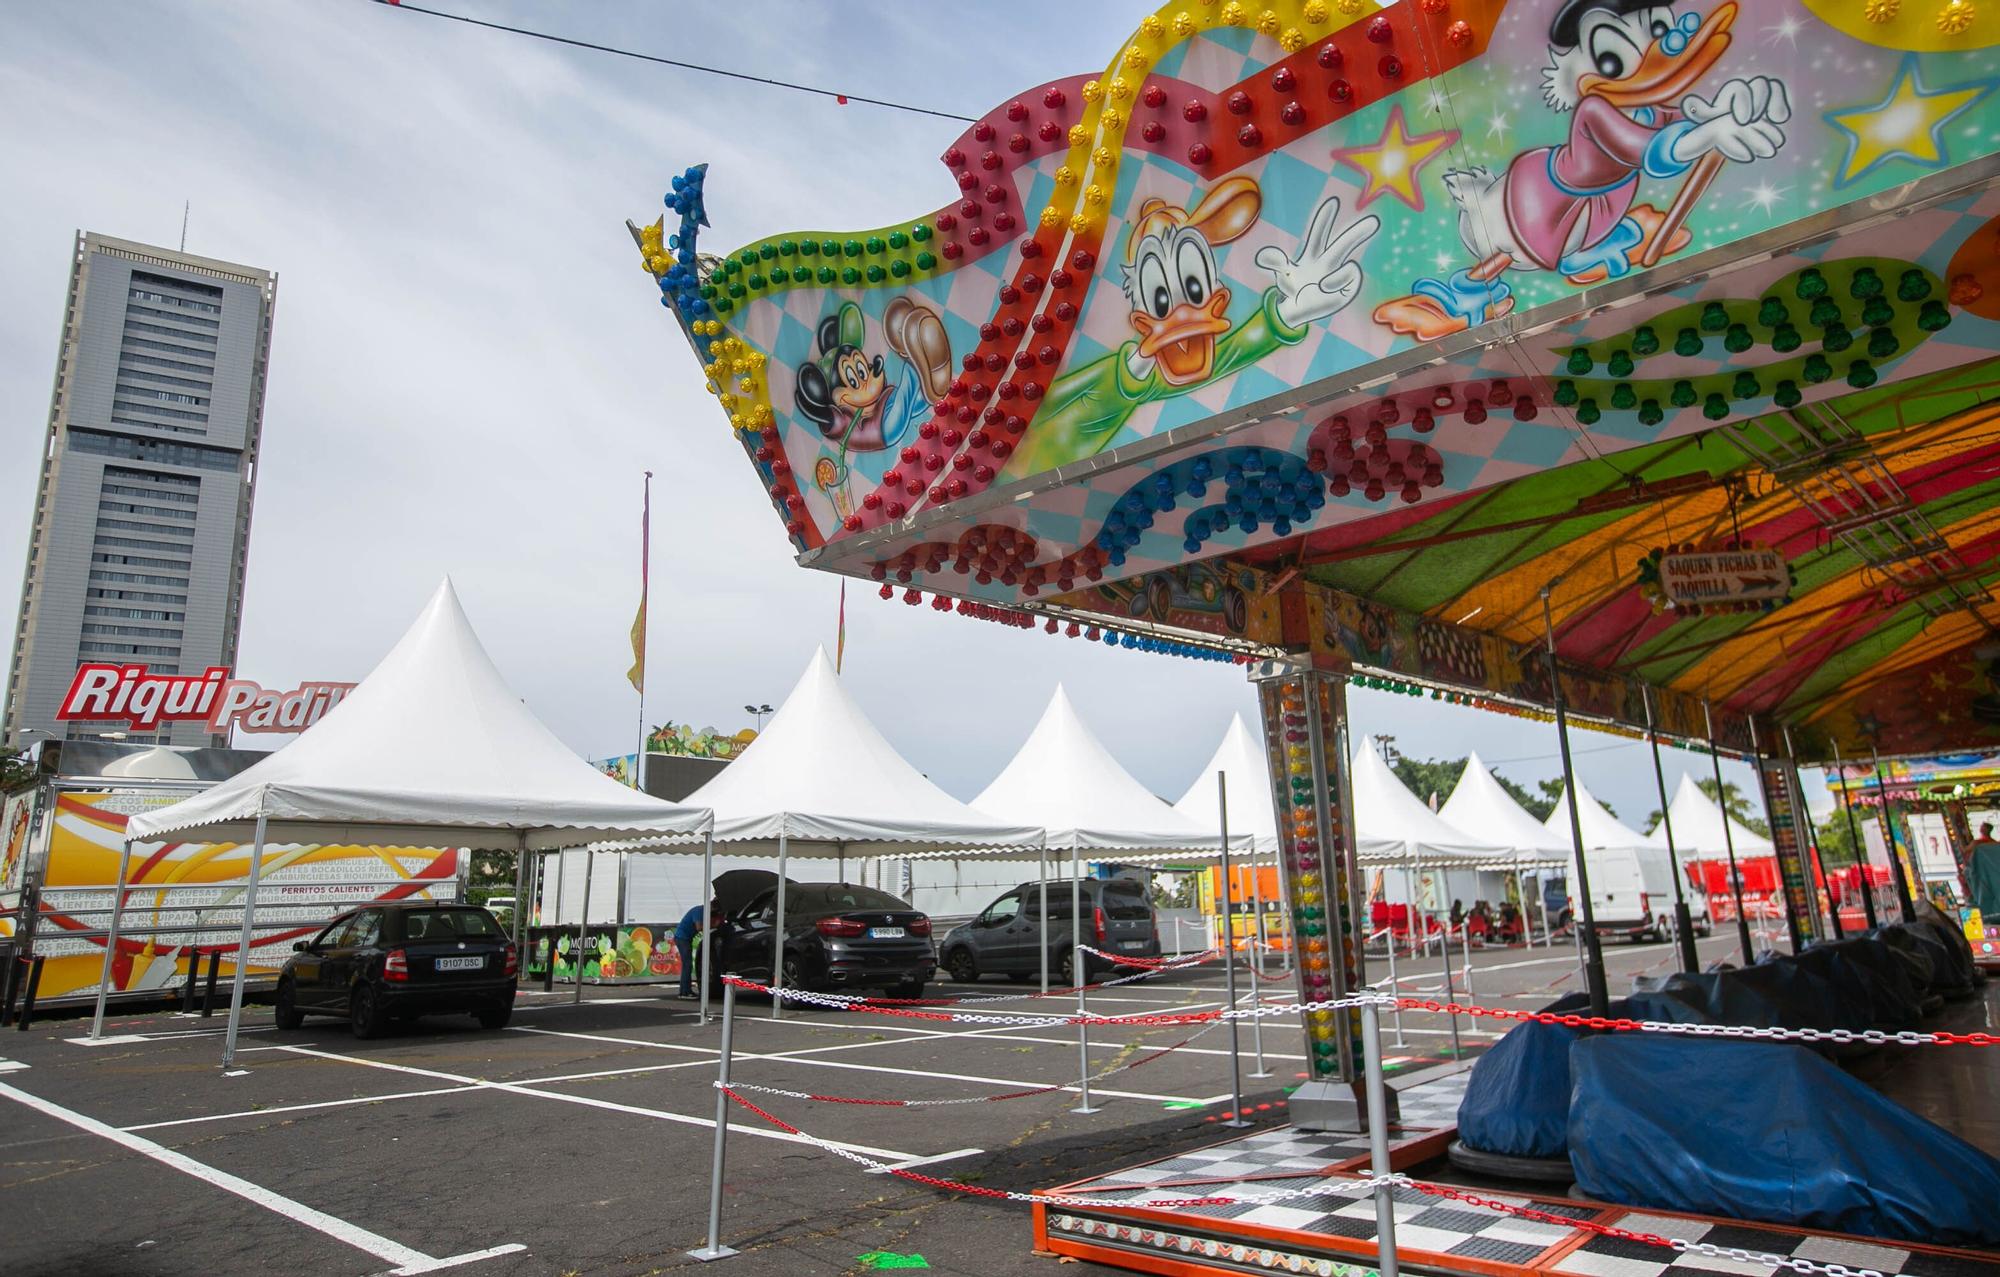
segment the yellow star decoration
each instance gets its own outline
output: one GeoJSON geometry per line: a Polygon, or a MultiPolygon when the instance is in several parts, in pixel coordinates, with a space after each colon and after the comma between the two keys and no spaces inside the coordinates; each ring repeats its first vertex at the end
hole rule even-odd
{"type": "Polygon", "coordinates": [[[1826,112],[1827,123],[1848,135],[1848,151],[1834,185],[1848,185],[1879,165],[1900,159],[1927,168],[1939,168],[1949,162],[1941,132],[1953,118],[1993,91],[1993,80],[1978,80],[1931,91],[1924,87],[1915,55],[1906,58],[1889,93],[1877,104],[1826,112]]]}
{"type": "Polygon", "coordinates": [[[1381,136],[1373,143],[1334,149],[1332,158],[1362,171],[1368,180],[1354,207],[1362,209],[1384,194],[1393,194],[1415,211],[1424,211],[1424,196],[1418,179],[1423,166],[1459,140],[1459,130],[1448,130],[1411,136],[1400,104],[1392,109],[1381,136]]]}

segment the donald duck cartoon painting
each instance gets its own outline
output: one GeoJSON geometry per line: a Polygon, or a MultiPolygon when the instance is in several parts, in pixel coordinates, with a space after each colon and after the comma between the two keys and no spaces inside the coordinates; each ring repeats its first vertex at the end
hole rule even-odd
{"type": "Polygon", "coordinates": [[[1482,165],[1445,174],[1444,184],[1458,211],[1459,235],[1475,264],[1444,279],[1418,279],[1408,294],[1377,307],[1373,319],[1397,332],[1429,341],[1502,316],[1514,307],[1507,272],[1558,272],[1579,287],[1625,276],[1687,246],[1692,237],[1682,224],[1724,162],[1749,164],[1772,158],[1783,145],[1792,107],[1784,83],[1765,76],[1729,79],[1706,98],[1693,91],[1727,51],[1737,3],[1721,3],[1704,18],[1684,7],[1641,0],[1562,0],[1549,26],[1543,97],[1552,110],[1570,117],[1566,141],[1521,152],[1498,174],[1482,165]],[[1638,199],[1644,183],[1682,180],[1678,195],[1666,211],[1638,199]]]}

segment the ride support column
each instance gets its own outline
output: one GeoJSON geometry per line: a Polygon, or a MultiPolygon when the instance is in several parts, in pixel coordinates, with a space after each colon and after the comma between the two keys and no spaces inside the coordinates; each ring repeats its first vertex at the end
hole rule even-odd
{"type": "MultiPolygon", "coordinates": [[[[1358,1008],[1313,1008],[1312,1004],[1337,1002],[1365,988],[1363,934],[1353,828],[1345,674],[1313,670],[1284,662],[1265,662],[1250,671],[1258,687],[1278,828],[1280,877],[1297,949],[1294,972],[1306,1031],[1308,1079],[1289,1098],[1292,1123],[1301,1130],[1359,1131],[1366,1128],[1367,1113],[1361,1052],[1361,1018],[1358,1008]]],[[[1395,1117],[1392,1091],[1389,1120],[1395,1117]]]]}

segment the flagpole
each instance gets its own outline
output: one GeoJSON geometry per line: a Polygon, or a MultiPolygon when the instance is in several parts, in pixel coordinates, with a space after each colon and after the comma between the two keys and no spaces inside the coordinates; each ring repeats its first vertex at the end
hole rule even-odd
{"type": "Polygon", "coordinates": [[[649,597],[650,555],[650,487],[651,471],[644,471],[642,513],[642,557],[641,570],[642,584],[639,623],[635,646],[635,687],[638,694],[638,740],[634,771],[634,786],[644,792],[644,773],[647,739],[644,708],[646,640],[647,634],[646,626],[649,597]]]}

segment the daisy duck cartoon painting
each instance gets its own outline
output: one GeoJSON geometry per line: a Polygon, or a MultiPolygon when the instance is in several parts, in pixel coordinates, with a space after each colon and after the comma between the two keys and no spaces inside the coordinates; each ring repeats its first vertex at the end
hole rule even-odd
{"type": "Polygon", "coordinates": [[[1768,161],[1782,148],[1792,107],[1784,83],[1762,75],[1728,79],[1706,96],[1695,91],[1728,50],[1739,6],[1725,1],[1703,16],[1696,7],[1631,0],[1562,0],[1550,20],[1542,96],[1551,110],[1569,117],[1566,141],[1518,153],[1499,173],[1481,165],[1445,174],[1444,185],[1457,209],[1459,234],[1473,264],[1445,279],[1419,278],[1408,295],[1377,306],[1373,318],[1396,332],[1429,341],[1505,315],[1514,305],[1508,272],[1557,272],[1578,287],[1620,278],[1687,247],[1692,238],[1684,223],[1723,164],[1768,161]],[[1680,183],[1665,210],[1639,197],[1648,184],[1680,183]]]}

